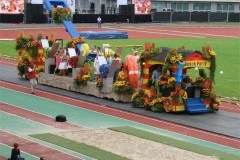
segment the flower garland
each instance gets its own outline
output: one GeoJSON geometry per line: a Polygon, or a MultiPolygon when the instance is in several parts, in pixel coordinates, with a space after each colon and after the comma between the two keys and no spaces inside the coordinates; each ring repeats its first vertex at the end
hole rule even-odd
{"type": "Polygon", "coordinates": [[[52,11],[52,15],[54,22],[54,23],[58,24],[62,23],[62,20],[70,20],[72,19],[72,15],[71,10],[70,8],[54,8],[52,11]]]}
{"type": "Polygon", "coordinates": [[[125,72],[124,71],[120,71],[122,72],[119,72],[116,80],[114,84],[113,85],[113,91],[118,94],[122,94],[126,93],[131,94],[133,91],[133,89],[127,78],[127,76],[125,72]]]}
{"type": "Polygon", "coordinates": [[[208,46],[203,46],[202,48],[202,52],[201,54],[204,58],[210,62],[210,77],[214,83],[215,80],[215,76],[216,64],[216,53],[212,50],[211,46],[207,45],[208,46]]]}

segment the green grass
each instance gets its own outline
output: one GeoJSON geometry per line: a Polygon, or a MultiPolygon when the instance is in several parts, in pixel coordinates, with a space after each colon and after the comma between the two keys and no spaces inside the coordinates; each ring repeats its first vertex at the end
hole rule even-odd
{"type": "MultiPolygon", "coordinates": [[[[240,99],[240,66],[239,68],[240,62],[240,38],[225,38],[221,39],[205,38],[185,38],[181,39],[177,39],[153,39],[149,40],[145,39],[132,39],[110,40],[112,39],[106,40],[87,40],[87,42],[90,46],[95,45],[100,46],[107,43],[111,45],[142,45],[146,42],[154,42],[157,47],[166,47],[177,48],[183,45],[188,49],[193,50],[201,50],[201,47],[205,45],[211,45],[213,49],[217,54],[217,67],[215,77],[215,81],[214,88],[216,93],[220,96],[240,99]],[[223,74],[220,74],[220,71],[223,71],[223,74]]],[[[0,54],[12,56],[17,56],[17,51],[14,49],[15,45],[15,41],[0,41],[0,54]]],[[[124,60],[125,55],[132,52],[130,48],[128,49],[124,49],[121,58],[124,60]]],[[[190,75],[197,76],[198,72],[194,70],[188,73],[192,73],[190,75]]],[[[66,41],[63,42],[66,43],[66,41]]]]}
{"type": "Polygon", "coordinates": [[[82,143],[81,143],[68,139],[52,134],[48,133],[44,134],[42,134],[30,135],[30,136],[47,142],[63,147],[76,152],[95,158],[99,160],[127,160],[127,158],[120,156],[115,154],[98,148],[82,143]]]}
{"type": "Polygon", "coordinates": [[[115,127],[113,128],[108,128],[110,129],[114,131],[115,131],[131,135],[138,137],[156,142],[157,142],[175,147],[189,151],[197,153],[208,156],[213,156],[218,157],[222,160],[239,160],[239,157],[235,155],[230,154],[221,152],[217,150],[212,149],[194,144],[178,140],[163,136],[145,131],[138,129],[130,127],[115,127]]]}

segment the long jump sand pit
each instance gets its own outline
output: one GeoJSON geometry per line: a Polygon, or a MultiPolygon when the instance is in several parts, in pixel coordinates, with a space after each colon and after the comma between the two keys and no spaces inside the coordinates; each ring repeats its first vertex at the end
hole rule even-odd
{"type": "Polygon", "coordinates": [[[92,146],[105,150],[129,159],[136,160],[216,160],[219,158],[212,156],[207,156],[195,153],[174,147],[160,143],[149,140],[144,139],[123,133],[118,132],[107,129],[97,129],[93,130],[86,130],[69,132],[53,133],[56,135],[69,139],[92,146]]]}

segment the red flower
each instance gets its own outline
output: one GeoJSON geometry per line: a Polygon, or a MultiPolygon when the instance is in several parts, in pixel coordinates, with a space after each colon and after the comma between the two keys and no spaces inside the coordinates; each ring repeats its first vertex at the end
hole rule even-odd
{"type": "Polygon", "coordinates": [[[145,43],[144,49],[145,51],[149,51],[150,49],[150,43],[145,43]]]}
{"type": "Polygon", "coordinates": [[[78,56],[74,56],[70,58],[69,63],[73,68],[76,68],[78,61],[79,57],[78,56]]]}

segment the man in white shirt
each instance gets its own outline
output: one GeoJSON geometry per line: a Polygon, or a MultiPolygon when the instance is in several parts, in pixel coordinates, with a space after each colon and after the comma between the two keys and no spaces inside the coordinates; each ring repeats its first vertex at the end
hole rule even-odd
{"type": "Polygon", "coordinates": [[[98,28],[101,28],[101,22],[102,20],[100,16],[97,18],[98,28]]]}

